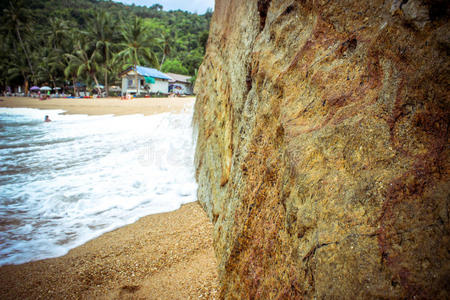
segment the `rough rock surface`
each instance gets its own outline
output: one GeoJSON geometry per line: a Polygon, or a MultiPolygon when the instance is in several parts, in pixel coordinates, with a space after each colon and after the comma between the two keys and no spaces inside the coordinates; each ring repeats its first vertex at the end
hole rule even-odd
{"type": "Polygon", "coordinates": [[[395,0],[391,1],[259,0],[217,0],[206,55],[199,72],[194,120],[198,131],[196,162],[199,199],[214,224],[214,243],[219,265],[222,299],[320,299],[421,298],[444,299],[450,297],[449,172],[449,64],[450,34],[448,1],[395,0]]]}

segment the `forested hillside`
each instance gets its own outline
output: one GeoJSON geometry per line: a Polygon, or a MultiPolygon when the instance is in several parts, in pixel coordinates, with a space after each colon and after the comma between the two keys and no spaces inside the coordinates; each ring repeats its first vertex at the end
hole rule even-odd
{"type": "Polygon", "coordinates": [[[212,11],[200,15],[183,11],[163,11],[163,6],[156,4],[151,7],[131,6],[110,1],[92,0],[12,0],[0,2],[0,40],[0,87],[23,85],[27,86],[45,84],[52,86],[59,86],[72,82],[83,82],[90,86],[97,84],[109,85],[118,81],[118,73],[126,67],[136,64],[158,68],[163,71],[191,75],[195,75],[204,55],[212,11]]]}

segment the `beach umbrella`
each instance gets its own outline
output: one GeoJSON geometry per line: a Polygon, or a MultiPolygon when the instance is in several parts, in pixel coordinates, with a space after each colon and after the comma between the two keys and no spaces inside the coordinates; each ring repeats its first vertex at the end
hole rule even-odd
{"type": "Polygon", "coordinates": [[[104,86],[100,84],[99,85],[95,85],[95,89],[96,88],[104,89],[104,86]]]}
{"type": "Polygon", "coordinates": [[[60,87],[57,87],[53,88],[53,90],[61,90],[61,88],[60,87]]]}
{"type": "Polygon", "coordinates": [[[47,86],[44,86],[39,89],[42,91],[48,91],[53,90],[51,88],[47,86]]]}
{"type": "Polygon", "coordinates": [[[40,90],[40,87],[36,86],[33,86],[29,89],[32,91],[36,90],[40,90]]]}

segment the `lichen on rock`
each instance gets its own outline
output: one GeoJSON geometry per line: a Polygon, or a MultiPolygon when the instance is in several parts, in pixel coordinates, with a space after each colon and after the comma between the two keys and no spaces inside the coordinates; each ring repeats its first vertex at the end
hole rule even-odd
{"type": "Polygon", "coordinates": [[[448,298],[450,273],[449,196],[449,66],[450,30],[447,1],[351,1],[216,0],[206,55],[201,67],[196,85],[197,98],[194,119],[198,134],[195,164],[199,199],[214,224],[214,243],[219,265],[222,297],[228,299],[293,299],[448,298]]]}

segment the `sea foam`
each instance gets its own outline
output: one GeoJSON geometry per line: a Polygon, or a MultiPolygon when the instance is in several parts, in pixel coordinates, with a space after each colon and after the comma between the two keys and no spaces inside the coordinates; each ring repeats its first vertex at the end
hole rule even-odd
{"type": "Polygon", "coordinates": [[[0,108],[0,265],[17,264],[39,259],[61,256],[73,248],[108,231],[133,222],[146,215],[175,210],[185,203],[195,201],[197,186],[194,179],[192,129],[191,125],[192,111],[190,107],[180,114],[167,113],[148,116],[139,115],[111,116],[64,115],[62,110],[48,110],[0,108]],[[44,115],[49,115],[52,122],[44,123],[44,115]]]}

